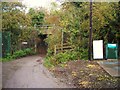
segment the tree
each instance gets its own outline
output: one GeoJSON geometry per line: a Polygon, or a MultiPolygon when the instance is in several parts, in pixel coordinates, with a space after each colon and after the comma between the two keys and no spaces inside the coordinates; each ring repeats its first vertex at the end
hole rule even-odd
{"type": "MultiPolygon", "coordinates": [[[[44,23],[45,12],[42,10],[43,8],[33,9],[35,8],[30,8],[28,14],[30,15],[32,22],[33,27],[34,26],[37,25],[35,26],[40,26],[41,24],[41,27],[44,23]]],[[[46,9],[44,9],[44,10],[45,10],[46,9]]]]}
{"type": "Polygon", "coordinates": [[[54,45],[62,44],[61,43],[62,37],[61,39],[62,35],[61,37],[62,32],[61,34],[60,21],[60,14],[62,14],[58,11],[53,9],[53,11],[52,9],[50,13],[46,13],[45,18],[45,25],[46,23],[49,27],[48,28],[48,32],[49,30],[52,34],[53,35],[48,35],[48,39],[47,37],[46,41],[48,44],[50,50],[53,51],[54,51],[54,45]]]}
{"type": "MultiPolygon", "coordinates": [[[[60,9],[59,14],[58,16],[60,17],[59,24],[60,26],[64,32],[65,41],[69,43],[70,43],[76,47],[75,50],[80,52],[81,58],[86,58],[87,56],[88,43],[89,29],[89,8],[90,6],[88,2],[66,2],[62,4],[62,8],[60,9]]],[[[104,40],[104,44],[112,42],[117,43],[115,35],[117,34],[119,30],[116,27],[116,30],[115,30],[113,21],[117,21],[116,11],[115,6],[117,6],[117,3],[113,3],[101,2],[103,3],[94,2],[93,5],[93,17],[92,15],[93,23],[93,40],[99,39],[103,39],[104,40]],[[108,36],[109,35],[111,36],[108,36]]]]}
{"type": "Polygon", "coordinates": [[[14,51],[18,49],[20,47],[18,47],[20,43],[21,42],[19,42],[22,37],[20,37],[22,33],[22,31],[23,33],[25,29],[25,32],[27,28],[31,26],[31,21],[29,15],[28,16],[25,12],[25,8],[27,8],[19,2],[2,2],[2,26],[3,32],[7,31],[11,32],[11,42],[12,48],[11,46],[12,51],[14,51]]]}

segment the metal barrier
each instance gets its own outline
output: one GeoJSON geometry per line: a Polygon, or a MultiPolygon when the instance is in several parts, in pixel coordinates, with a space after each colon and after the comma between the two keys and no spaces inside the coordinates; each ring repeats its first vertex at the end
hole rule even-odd
{"type": "Polygon", "coordinates": [[[0,33],[2,34],[2,55],[4,58],[7,54],[8,53],[12,52],[11,51],[11,33],[7,31],[5,32],[0,33]]]}

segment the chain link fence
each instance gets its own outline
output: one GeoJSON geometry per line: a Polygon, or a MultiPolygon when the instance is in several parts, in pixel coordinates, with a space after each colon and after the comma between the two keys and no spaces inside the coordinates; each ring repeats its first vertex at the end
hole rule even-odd
{"type": "Polygon", "coordinates": [[[1,49],[2,53],[3,58],[4,57],[8,54],[6,53],[11,53],[11,33],[7,31],[5,32],[1,32],[2,38],[2,51],[1,49]]]}

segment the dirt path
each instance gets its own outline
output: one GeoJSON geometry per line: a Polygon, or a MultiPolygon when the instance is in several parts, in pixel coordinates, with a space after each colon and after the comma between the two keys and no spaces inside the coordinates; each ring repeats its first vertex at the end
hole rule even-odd
{"type": "Polygon", "coordinates": [[[43,65],[42,62],[42,57],[36,56],[32,56],[28,57],[20,59],[5,63],[3,63],[3,88],[66,88],[68,87],[64,84],[60,82],[55,78],[52,75],[43,65]]]}

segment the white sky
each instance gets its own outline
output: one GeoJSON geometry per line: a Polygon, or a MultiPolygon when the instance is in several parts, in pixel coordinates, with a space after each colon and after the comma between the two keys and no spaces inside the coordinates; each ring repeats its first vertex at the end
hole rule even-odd
{"type": "Polygon", "coordinates": [[[43,7],[47,9],[50,9],[51,5],[51,2],[55,2],[60,0],[22,0],[22,3],[26,5],[28,8],[32,8],[43,7]]]}

